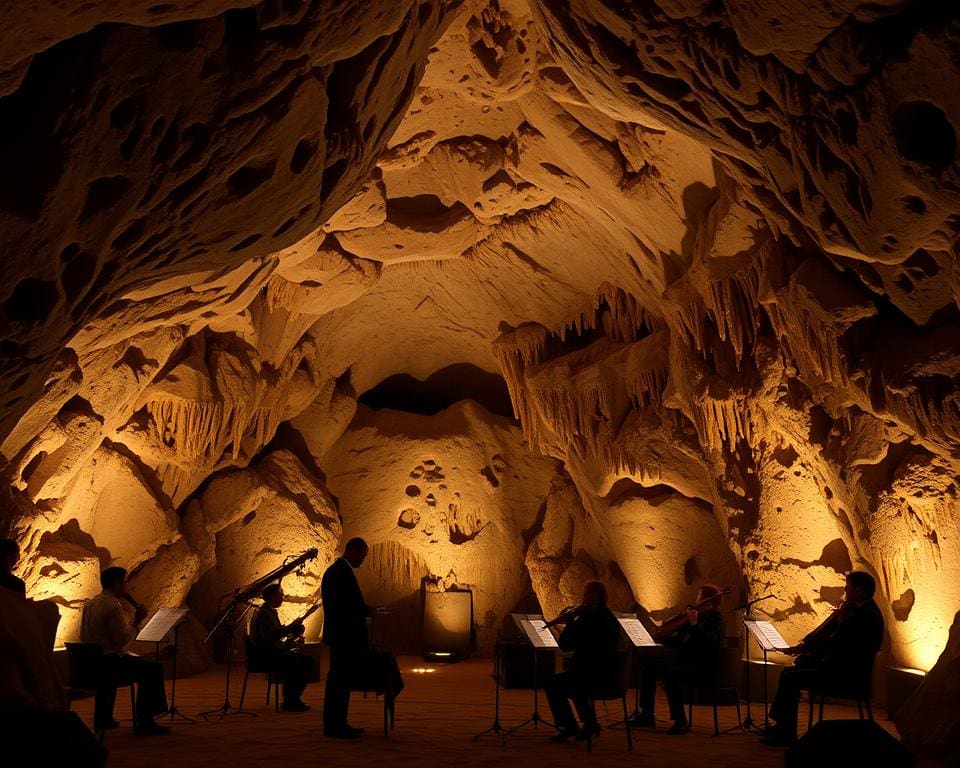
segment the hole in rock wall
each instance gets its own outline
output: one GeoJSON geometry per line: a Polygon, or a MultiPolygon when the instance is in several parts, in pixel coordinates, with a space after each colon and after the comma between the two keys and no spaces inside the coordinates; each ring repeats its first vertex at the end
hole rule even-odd
{"type": "Polygon", "coordinates": [[[955,162],[957,141],[956,130],[943,110],[936,105],[925,101],[910,101],[902,104],[895,110],[892,121],[894,136],[899,153],[906,159],[919,163],[935,173],[939,174],[955,162]]]}
{"type": "Polygon", "coordinates": [[[492,413],[512,418],[513,414],[511,403],[505,380],[500,376],[466,363],[451,365],[432,374],[423,382],[407,374],[397,374],[389,377],[359,397],[359,402],[374,410],[391,409],[426,415],[433,415],[462,400],[475,400],[492,413]]]}

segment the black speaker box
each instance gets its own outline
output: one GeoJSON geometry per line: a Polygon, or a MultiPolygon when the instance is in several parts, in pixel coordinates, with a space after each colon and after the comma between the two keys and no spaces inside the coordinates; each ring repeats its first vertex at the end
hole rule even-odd
{"type": "Polygon", "coordinates": [[[909,768],[914,762],[912,754],[896,739],[875,722],[868,720],[826,720],[817,724],[792,746],[785,755],[785,767],[790,768],[850,768],[854,766],[867,766],[879,768],[909,768]]]}

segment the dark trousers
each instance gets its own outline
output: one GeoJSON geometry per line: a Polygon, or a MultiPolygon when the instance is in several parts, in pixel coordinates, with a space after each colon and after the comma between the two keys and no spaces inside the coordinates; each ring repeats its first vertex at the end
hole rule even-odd
{"type": "Polygon", "coordinates": [[[777,690],[768,715],[776,721],[777,729],[792,737],[796,737],[797,725],[797,712],[800,699],[801,691],[817,686],[822,680],[822,674],[817,668],[792,667],[783,671],[780,677],[777,690]]]}
{"type": "Polygon", "coordinates": [[[562,672],[551,676],[547,680],[544,687],[545,694],[549,704],[554,723],[563,730],[574,731],[579,728],[570,703],[572,699],[578,718],[585,724],[594,724],[596,719],[594,711],[590,703],[588,683],[584,680],[571,676],[569,672],[562,672]]]}
{"type": "Polygon", "coordinates": [[[94,721],[96,727],[107,725],[112,722],[117,687],[128,685],[132,683],[137,683],[136,714],[137,723],[151,722],[154,717],[168,710],[165,693],[163,665],[137,656],[112,654],[104,656],[101,669],[102,685],[96,690],[94,721]]]}
{"type": "Polygon", "coordinates": [[[394,698],[400,693],[404,686],[396,658],[392,653],[355,648],[351,646],[329,645],[329,667],[325,686],[323,723],[324,731],[334,731],[346,727],[351,690],[383,691],[386,696],[394,698]]]}
{"type": "Polygon", "coordinates": [[[313,670],[314,660],[310,655],[292,651],[277,651],[271,660],[281,674],[283,690],[283,703],[291,703],[298,702],[306,687],[313,670]]]}
{"type": "Polygon", "coordinates": [[[686,719],[686,714],[684,708],[684,688],[690,686],[695,679],[694,669],[688,665],[676,662],[666,662],[647,665],[641,670],[640,693],[640,705],[644,714],[654,715],[657,680],[662,681],[669,705],[670,718],[676,721],[686,719]]]}

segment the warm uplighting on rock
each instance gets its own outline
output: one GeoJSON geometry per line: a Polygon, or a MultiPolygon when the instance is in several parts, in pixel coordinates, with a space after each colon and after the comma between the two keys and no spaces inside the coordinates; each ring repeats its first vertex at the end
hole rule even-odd
{"type": "MultiPolygon", "coordinates": [[[[841,604],[846,571],[873,573],[887,626],[881,663],[929,671],[956,652],[960,583],[960,117],[957,13],[917,1],[860,3],[544,0],[111,3],[10,4],[0,36],[0,240],[6,245],[0,296],[0,467],[4,491],[1,533],[18,539],[28,594],[60,607],[59,643],[77,638],[80,609],[107,564],[129,568],[131,591],[149,608],[189,606],[183,646],[196,649],[230,592],[312,546],[320,555],[284,580],[283,621],[293,620],[318,599],[321,574],[352,535],[372,545],[359,580],[369,601],[392,607],[370,630],[402,652],[422,652],[425,583],[472,593],[473,651],[488,655],[510,612],[538,607],[550,616],[579,601],[584,581],[602,579],[614,607],[665,618],[689,603],[705,581],[732,589],[723,609],[769,594],[760,608],[794,644],[841,604]]],[[[308,638],[319,636],[322,610],[307,621],[308,638]]]]}

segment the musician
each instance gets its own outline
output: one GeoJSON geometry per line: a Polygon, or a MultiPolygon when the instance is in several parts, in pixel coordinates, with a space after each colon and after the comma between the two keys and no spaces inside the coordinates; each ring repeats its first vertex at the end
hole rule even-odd
{"type": "Polygon", "coordinates": [[[26,596],[25,584],[23,580],[16,576],[13,572],[18,562],[20,556],[19,547],[13,539],[0,539],[0,586],[17,593],[22,597],[26,596]]]}
{"type": "Polygon", "coordinates": [[[126,569],[111,566],[101,573],[102,593],[84,603],[81,619],[81,642],[99,645],[104,654],[101,674],[102,686],[96,691],[94,722],[94,730],[115,728],[120,725],[112,718],[117,686],[137,682],[137,692],[135,734],[140,735],[167,734],[170,728],[155,723],[153,718],[167,710],[164,683],[164,672],[161,664],[124,652],[125,647],[135,638],[139,628],[148,614],[145,608],[137,605],[132,621],[122,600],[132,602],[127,592],[126,569]]]}
{"type": "Polygon", "coordinates": [[[283,686],[283,710],[293,712],[309,711],[310,706],[304,703],[301,698],[313,669],[313,658],[292,648],[290,644],[303,635],[305,627],[300,619],[285,625],[281,623],[278,611],[284,600],[283,588],[278,581],[266,586],[262,591],[263,604],[255,610],[250,627],[250,638],[253,651],[270,665],[280,670],[283,686]]]}
{"type": "Polygon", "coordinates": [[[371,650],[366,619],[376,614],[377,608],[366,604],[354,571],[362,565],[370,550],[363,538],[352,538],[346,543],[343,555],[327,568],[321,580],[321,593],[324,610],[323,642],[328,645],[330,660],[325,688],[323,720],[325,737],[354,740],[362,735],[364,729],[351,727],[347,720],[351,684],[357,684],[363,679],[384,685],[387,697],[391,699],[398,695],[404,686],[395,657],[391,653],[371,650]]]}
{"type": "Polygon", "coordinates": [[[846,575],[844,602],[824,622],[805,637],[800,644],[785,652],[796,657],[795,666],[781,673],[776,695],[768,715],[777,723],[765,733],[762,743],[773,746],[790,745],[796,738],[797,710],[801,691],[825,683],[833,687],[850,687],[857,690],[869,685],[875,656],[883,641],[885,624],[881,611],[874,601],[875,580],[869,573],[854,570],[846,575]]]}
{"type": "Polygon", "coordinates": [[[545,692],[558,732],[550,740],[561,742],[572,738],[585,739],[589,733],[597,737],[601,730],[589,700],[590,694],[596,689],[613,685],[616,669],[617,653],[620,641],[620,629],[617,619],[607,606],[607,590],[601,581],[589,581],[584,586],[581,605],[563,612],[548,625],[565,624],[557,640],[561,650],[574,652],[567,671],[550,676],[545,685],[545,692]],[[571,698],[582,725],[579,726],[570,705],[571,698]]]}
{"type": "Polygon", "coordinates": [[[655,727],[655,711],[656,682],[661,679],[667,697],[673,726],[666,731],[670,735],[682,735],[689,731],[684,702],[684,689],[694,683],[712,682],[720,663],[725,632],[725,624],[719,609],[722,601],[722,592],[715,585],[705,584],[700,588],[695,606],[688,607],[680,614],[662,625],[656,633],[662,643],[677,650],[676,660],[648,665],[641,670],[640,700],[641,712],[630,723],[640,727],[655,727]]]}

